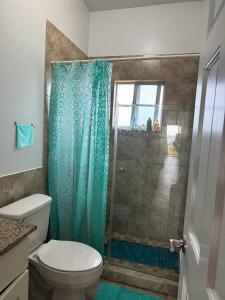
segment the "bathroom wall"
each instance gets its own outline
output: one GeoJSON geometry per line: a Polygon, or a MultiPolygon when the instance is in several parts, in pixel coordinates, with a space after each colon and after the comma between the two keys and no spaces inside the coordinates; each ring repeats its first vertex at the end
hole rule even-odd
{"type": "Polygon", "coordinates": [[[169,54],[199,53],[201,48],[201,42],[203,18],[204,6],[204,1],[197,1],[193,2],[174,3],[144,7],[95,12],[91,12],[90,16],[89,56],[107,56],[130,55],[169,54]]]}
{"type": "Polygon", "coordinates": [[[39,102],[43,102],[44,110],[43,114],[44,124],[43,137],[44,135],[44,148],[43,145],[43,140],[42,142],[42,146],[44,149],[43,154],[43,167],[7,176],[0,177],[0,207],[17,200],[25,196],[27,196],[33,193],[47,193],[47,123],[47,117],[48,113],[47,108],[47,104],[49,100],[51,80],[51,69],[50,60],[56,60],[85,59],[87,56],[76,46],[60,31],[54,26],[51,22],[47,21],[46,26],[46,37],[45,64],[45,76],[46,80],[45,89],[45,102],[41,97],[39,102]]]}
{"type": "Polygon", "coordinates": [[[68,38],[54,26],[51,22],[47,21],[46,30],[46,39],[45,72],[45,98],[44,121],[44,142],[43,161],[43,165],[47,167],[47,154],[48,150],[47,146],[48,134],[48,106],[50,98],[51,86],[51,61],[65,60],[88,59],[88,56],[82,51],[68,38]]]}
{"type": "MultiPolygon", "coordinates": [[[[192,127],[199,59],[197,55],[191,57],[126,61],[120,61],[114,62],[112,88],[116,80],[165,80],[165,91],[163,107],[162,132],[158,133],[149,132],[122,131],[118,132],[115,196],[112,215],[113,235],[119,235],[126,238],[137,239],[144,241],[149,240],[156,240],[166,243],[168,239],[181,237],[183,226],[189,165],[189,161],[192,133],[192,127]],[[179,125],[181,131],[176,137],[176,156],[168,156],[166,125],[179,125]]],[[[111,144],[111,153],[109,199],[111,194],[113,134],[112,129],[111,144]]]]}
{"type": "Polygon", "coordinates": [[[87,52],[88,45],[89,25],[89,12],[83,0],[51,0],[47,1],[41,0],[35,0],[31,1],[27,0],[0,0],[0,34],[1,38],[0,57],[1,72],[0,83],[0,135],[1,139],[0,150],[0,176],[4,176],[42,167],[43,159],[43,120],[44,98],[44,81],[45,49],[46,19],[50,20],[70,38],[72,42],[76,43],[82,50],[87,52]],[[35,123],[34,138],[34,145],[21,150],[15,149],[15,121],[20,122],[35,123]]]}

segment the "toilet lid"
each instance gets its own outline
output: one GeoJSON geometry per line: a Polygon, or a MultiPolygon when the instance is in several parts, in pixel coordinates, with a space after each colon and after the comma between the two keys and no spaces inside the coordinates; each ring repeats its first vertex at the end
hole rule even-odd
{"type": "Polygon", "coordinates": [[[98,267],[102,262],[102,258],[98,251],[91,247],[87,245],[78,242],[66,241],[60,241],[52,240],[41,248],[38,254],[41,261],[46,265],[50,267],[62,271],[86,271],[98,267]]]}

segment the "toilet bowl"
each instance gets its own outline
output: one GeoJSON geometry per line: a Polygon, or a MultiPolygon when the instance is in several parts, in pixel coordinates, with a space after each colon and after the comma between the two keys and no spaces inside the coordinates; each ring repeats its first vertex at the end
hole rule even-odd
{"type": "Polygon", "coordinates": [[[0,208],[0,217],[11,219],[36,225],[38,229],[28,236],[29,252],[30,253],[29,260],[39,274],[53,289],[53,300],[85,300],[85,289],[95,283],[101,275],[103,270],[103,265],[102,258],[98,251],[87,245],[81,243],[69,241],[62,241],[50,240],[48,243],[44,244],[46,239],[48,230],[50,209],[52,200],[49,196],[41,194],[35,194],[17,201],[4,207],[0,208]]]}
{"type": "Polygon", "coordinates": [[[50,240],[48,243],[41,246],[29,256],[29,260],[41,276],[53,289],[53,300],[85,300],[85,289],[97,282],[102,273],[103,269],[102,257],[96,250],[89,246],[81,243],[69,241],[62,241],[50,240]]]}

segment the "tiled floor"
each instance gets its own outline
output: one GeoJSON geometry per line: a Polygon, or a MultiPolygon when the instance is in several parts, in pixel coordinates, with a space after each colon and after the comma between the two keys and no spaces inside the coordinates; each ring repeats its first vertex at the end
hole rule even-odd
{"type": "Polygon", "coordinates": [[[140,272],[127,268],[110,264],[105,262],[103,276],[102,274],[102,279],[111,281],[124,284],[129,286],[146,290],[153,292],[169,295],[173,297],[177,296],[178,281],[167,279],[160,276],[147,274],[142,272],[140,272]]]}
{"type": "Polygon", "coordinates": [[[111,251],[110,252],[112,257],[117,259],[124,260],[135,263],[152,266],[164,269],[175,270],[178,274],[179,270],[179,254],[176,252],[171,253],[170,250],[164,247],[161,247],[132,242],[125,240],[116,239],[112,239],[110,243],[105,245],[105,255],[107,255],[109,246],[111,251]]]}
{"type": "MultiPolygon", "coordinates": [[[[156,293],[152,293],[146,290],[135,288],[122,284],[118,284],[121,286],[128,288],[132,290],[140,291],[145,293],[149,295],[154,295],[159,296],[164,299],[167,300],[176,300],[176,298],[156,293]]],[[[87,295],[87,300],[93,300],[93,298],[98,287],[101,282],[111,282],[109,281],[104,280],[100,280],[97,284],[89,289],[88,288],[87,295]]],[[[110,283],[114,283],[114,284],[116,283],[112,282],[110,283]]]]}
{"type": "MultiPolygon", "coordinates": [[[[110,256],[109,258],[107,254],[105,258],[106,263],[107,261],[111,264],[112,264],[133,270],[141,272],[162,278],[170,279],[173,280],[178,281],[179,273],[176,271],[172,269],[168,269],[164,267],[162,268],[153,265],[138,263],[130,260],[120,259],[116,255],[112,255],[112,249],[111,252],[111,258],[110,256]]],[[[115,232],[113,234],[111,238],[110,239],[110,234],[108,231],[107,236],[109,241],[112,237],[112,239],[130,242],[139,244],[147,246],[159,247],[162,248],[169,249],[169,243],[154,240],[146,239],[142,239],[131,236],[127,234],[122,234],[115,232]]]]}
{"type": "Polygon", "coordinates": [[[160,277],[161,278],[169,279],[171,280],[178,281],[179,275],[176,271],[167,269],[160,268],[142,264],[133,263],[128,261],[112,258],[105,260],[106,264],[108,261],[110,264],[125,268],[136,271],[151,275],[160,277]]]}

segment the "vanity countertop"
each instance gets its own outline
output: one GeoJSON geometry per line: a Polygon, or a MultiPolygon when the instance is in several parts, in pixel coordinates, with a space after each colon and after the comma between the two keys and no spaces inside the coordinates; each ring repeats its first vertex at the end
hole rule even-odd
{"type": "Polygon", "coordinates": [[[36,226],[35,225],[31,225],[24,223],[19,223],[15,221],[11,220],[5,219],[0,218],[0,256],[4,254],[23,240],[24,238],[35,230],[36,230],[36,226]]]}

